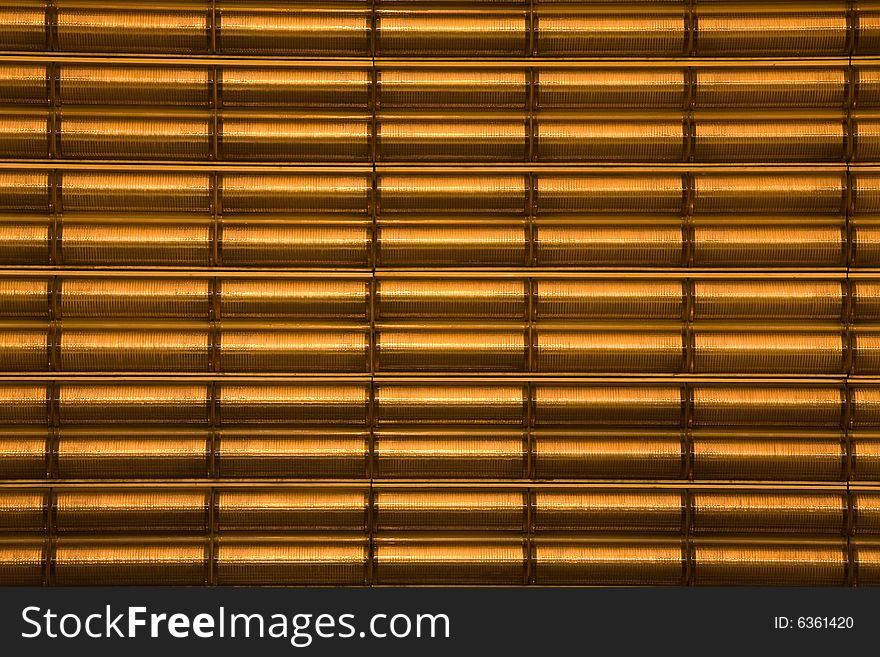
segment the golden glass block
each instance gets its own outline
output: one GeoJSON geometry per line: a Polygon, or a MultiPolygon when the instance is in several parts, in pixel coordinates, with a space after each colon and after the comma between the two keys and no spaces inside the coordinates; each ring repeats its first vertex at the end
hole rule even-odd
{"type": "Polygon", "coordinates": [[[185,427],[169,428],[161,427],[151,428],[65,427],[59,430],[57,448],[57,475],[64,479],[157,479],[202,478],[209,474],[209,448],[211,436],[209,431],[185,427]]]}
{"type": "Polygon", "coordinates": [[[847,505],[846,497],[839,493],[808,492],[756,491],[743,490],[739,491],[696,491],[691,493],[692,505],[692,524],[694,533],[761,533],[842,534],[846,526],[845,518],[847,505]]]}
{"type": "Polygon", "coordinates": [[[714,268],[739,267],[757,268],[768,261],[779,267],[814,268],[828,268],[844,266],[847,258],[846,222],[843,216],[832,218],[817,217],[806,220],[802,217],[732,217],[724,215],[711,218],[698,218],[693,221],[693,266],[714,268]]]}
{"type": "Polygon", "coordinates": [[[534,422],[536,426],[560,425],[641,426],[679,426],[681,422],[683,398],[681,389],[676,385],[623,385],[617,386],[589,384],[577,385],[558,385],[539,383],[534,386],[534,422]]]}
{"type": "Polygon", "coordinates": [[[853,384],[847,387],[850,398],[851,424],[854,428],[880,426],[880,389],[867,385],[853,384]]]}
{"type": "Polygon", "coordinates": [[[2,381],[0,385],[0,424],[7,425],[24,424],[33,425],[46,423],[48,416],[48,400],[46,384],[11,381],[2,381]]]}
{"type": "Polygon", "coordinates": [[[694,329],[694,372],[703,373],[831,374],[844,373],[844,337],[840,329],[818,328],[813,329],[791,330],[755,330],[747,329],[733,330],[725,328],[694,329]]]}
{"type": "Polygon", "coordinates": [[[632,373],[636,372],[673,374],[683,371],[685,366],[685,347],[681,330],[678,325],[638,329],[620,326],[604,328],[555,328],[551,325],[537,324],[535,350],[534,371],[558,373],[632,373]]]}
{"type": "Polygon", "coordinates": [[[99,582],[103,585],[154,585],[159,581],[166,585],[178,585],[197,586],[205,584],[207,577],[208,547],[204,538],[166,537],[142,538],[63,538],[58,540],[55,555],[55,583],[60,586],[89,585],[99,582]]]}
{"type": "Polygon", "coordinates": [[[47,465],[48,431],[42,428],[23,426],[14,426],[10,427],[0,427],[0,477],[7,480],[32,479],[42,479],[46,477],[48,472],[47,465]]]}
{"type": "Polygon", "coordinates": [[[62,221],[61,242],[56,257],[66,266],[184,266],[203,267],[210,264],[212,243],[210,218],[165,216],[157,216],[138,218],[131,217],[108,220],[100,217],[78,215],[67,217],[62,221]]]}
{"type": "Polygon", "coordinates": [[[0,583],[5,586],[39,586],[45,583],[44,577],[46,556],[46,547],[44,538],[16,538],[12,539],[0,539],[0,583]]]}
{"type": "Polygon", "coordinates": [[[538,490],[535,494],[534,527],[536,532],[553,531],[601,532],[645,532],[660,533],[681,531],[684,503],[682,493],[677,491],[666,491],[572,489],[564,490],[553,489],[549,490],[538,490]]]}
{"type": "Polygon", "coordinates": [[[463,221],[456,223],[425,221],[404,222],[396,221],[379,221],[376,239],[378,265],[385,267],[480,267],[523,266],[527,261],[527,230],[524,222],[463,221]]]}
{"type": "Polygon", "coordinates": [[[304,116],[243,114],[224,112],[222,121],[221,148],[220,159],[235,161],[284,162],[294,161],[315,162],[358,162],[368,161],[370,157],[370,127],[368,118],[359,115],[345,116],[304,116]]]}
{"type": "Polygon", "coordinates": [[[680,7],[642,9],[641,11],[563,10],[552,8],[539,7],[537,12],[535,34],[537,54],[550,57],[583,56],[662,56],[673,57],[683,54],[686,42],[684,13],[680,7]]]}
{"type": "Polygon", "coordinates": [[[0,371],[11,372],[37,372],[50,370],[50,364],[48,348],[49,338],[46,325],[42,324],[17,322],[19,323],[0,323],[0,371]]]}
{"type": "Polygon", "coordinates": [[[393,424],[476,424],[521,425],[525,417],[525,407],[528,401],[525,389],[519,385],[475,385],[451,384],[439,385],[376,384],[375,389],[375,403],[376,421],[378,425],[393,424]]]}
{"type": "Polygon", "coordinates": [[[684,151],[684,130],[681,117],[660,115],[655,117],[639,115],[632,117],[594,118],[585,116],[576,120],[546,117],[539,115],[537,119],[537,160],[545,162],[560,161],[587,162],[629,162],[642,161],[650,163],[677,162],[682,160],[684,151]]]}
{"type": "Polygon", "coordinates": [[[277,486],[270,489],[249,488],[245,489],[219,489],[215,494],[215,521],[217,529],[222,532],[239,531],[257,531],[264,532],[283,531],[365,531],[367,527],[367,509],[369,497],[367,489],[287,489],[277,486]]]}
{"type": "Polygon", "coordinates": [[[375,493],[373,504],[375,530],[379,532],[409,530],[492,531],[514,530],[522,532],[525,528],[525,513],[526,501],[522,492],[499,490],[462,490],[450,489],[428,490],[411,490],[381,489],[375,493]]]}
{"type": "Polygon", "coordinates": [[[82,278],[65,277],[59,282],[60,315],[65,318],[100,319],[128,318],[133,319],[203,319],[209,316],[209,283],[207,279],[189,278],[82,278]]]}
{"type": "Polygon", "coordinates": [[[835,385],[815,385],[798,387],[789,385],[766,386],[762,385],[726,385],[696,385],[693,390],[692,424],[696,427],[741,426],[835,427],[841,425],[845,401],[843,389],[835,385]]]}
{"type": "Polygon", "coordinates": [[[868,541],[862,539],[853,541],[853,550],[857,571],[856,585],[861,586],[875,586],[880,584],[880,544],[872,541],[868,541]]]}
{"type": "Polygon", "coordinates": [[[261,6],[245,6],[222,1],[218,3],[220,18],[217,34],[218,49],[225,54],[289,55],[307,57],[370,56],[370,17],[368,12],[358,7],[323,7],[319,9],[266,3],[261,6]]]}
{"type": "Polygon", "coordinates": [[[456,318],[466,319],[477,316],[493,320],[510,320],[523,319],[527,312],[528,292],[524,282],[519,280],[473,279],[385,279],[377,282],[375,300],[377,317],[384,319],[433,319],[456,318]]]}
{"type": "Polygon", "coordinates": [[[481,161],[518,162],[526,159],[528,138],[526,122],[522,118],[506,117],[484,119],[478,115],[461,119],[388,116],[380,119],[377,128],[377,160],[391,162],[440,161],[481,161]]]}
{"type": "Polygon", "coordinates": [[[222,263],[231,267],[312,268],[343,267],[347,268],[364,267],[370,264],[371,252],[370,224],[359,221],[332,223],[319,223],[307,220],[297,221],[256,217],[251,219],[224,219],[220,232],[218,252],[222,263]]]}
{"type": "Polygon", "coordinates": [[[224,424],[257,424],[268,423],[306,424],[310,425],[332,423],[343,425],[363,425],[366,421],[370,398],[368,388],[361,384],[256,383],[244,384],[223,383],[218,386],[217,395],[219,418],[224,424]]]}
{"type": "Polygon", "coordinates": [[[49,238],[49,228],[50,220],[48,216],[0,215],[0,264],[7,265],[41,265],[48,264],[50,259],[49,238]]]}
{"type": "Polygon", "coordinates": [[[801,3],[741,6],[707,5],[699,8],[697,51],[702,56],[725,55],[735,54],[748,57],[798,54],[802,56],[845,55],[847,46],[847,20],[845,6],[841,3],[829,3],[820,5],[801,3]]]}
{"type": "Polygon", "coordinates": [[[856,145],[853,157],[853,162],[877,162],[880,157],[880,118],[875,115],[856,114],[853,125],[853,138],[856,145]]]}
{"type": "Polygon", "coordinates": [[[880,434],[862,430],[855,430],[850,435],[852,455],[852,465],[851,480],[856,481],[880,481],[880,434]]]}
{"type": "Polygon", "coordinates": [[[683,456],[682,451],[683,445],[681,432],[660,430],[653,431],[612,429],[604,431],[577,429],[559,430],[539,429],[534,431],[534,462],[535,478],[542,479],[675,479],[682,477],[683,456]]]}
{"type": "Polygon", "coordinates": [[[776,319],[785,321],[808,320],[838,320],[842,317],[845,294],[841,282],[829,280],[706,280],[694,281],[694,319],[747,319],[751,320],[776,319]]]}
{"type": "Polygon", "coordinates": [[[230,277],[218,281],[218,293],[220,301],[220,316],[225,319],[252,319],[256,318],[277,319],[367,319],[369,314],[369,283],[363,280],[351,279],[247,279],[230,277]]]}
{"type": "Polygon", "coordinates": [[[880,68],[868,65],[865,65],[856,67],[855,71],[857,79],[858,91],[858,96],[856,100],[856,106],[860,108],[876,108],[880,102],[880,68]]]}
{"type": "Polygon", "coordinates": [[[853,529],[853,533],[861,535],[870,534],[876,534],[880,533],[880,497],[876,492],[870,491],[855,491],[852,496],[852,512],[854,516],[853,529]]]}
{"type": "Polygon", "coordinates": [[[5,277],[0,280],[0,317],[20,319],[47,319],[49,310],[49,280],[45,278],[17,278],[5,277]]]}
{"type": "Polygon", "coordinates": [[[232,66],[225,66],[221,68],[219,85],[222,90],[222,103],[224,107],[246,107],[261,108],[265,107],[296,108],[368,110],[370,100],[371,86],[369,71],[363,69],[345,68],[314,68],[310,69],[232,66]]]}
{"type": "Polygon", "coordinates": [[[208,421],[210,391],[204,384],[152,382],[142,383],[95,383],[67,382],[58,386],[58,405],[60,424],[88,424],[204,424],[208,421]]]}
{"type": "Polygon", "coordinates": [[[525,56],[528,44],[526,11],[509,11],[505,12],[478,10],[448,12],[417,10],[389,10],[379,9],[376,13],[376,54],[383,56],[445,56],[525,56]]]}
{"type": "Polygon", "coordinates": [[[846,209],[844,205],[846,182],[841,173],[808,172],[784,173],[703,173],[694,173],[694,212],[698,214],[709,213],[739,214],[743,213],[764,214],[786,214],[790,216],[809,214],[844,214],[846,209]]]}
{"type": "Polygon", "coordinates": [[[852,374],[871,374],[880,373],[880,331],[875,327],[861,327],[853,330],[851,335],[853,343],[853,359],[852,374]]]}
{"type": "Polygon", "coordinates": [[[219,338],[219,370],[223,372],[325,372],[355,373],[368,371],[369,336],[364,328],[357,326],[301,328],[293,326],[265,324],[253,324],[247,325],[224,323],[221,327],[219,338]]]}
{"type": "MultiPolygon", "coordinates": [[[[38,63],[12,62],[0,62],[0,97],[4,98],[4,104],[27,105],[46,105],[49,99],[46,66],[38,63]]],[[[0,34],[2,34],[3,18],[8,9],[0,9],[0,34]]],[[[0,35],[0,40],[4,39],[0,35]]]]}
{"type": "Polygon", "coordinates": [[[65,323],[59,341],[59,369],[63,371],[156,372],[205,372],[210,370],[210,330],[206,325],[186,324],[164,327],[134,325],[115,329],[65,323]]]}
{"type": "Polygon", "coordinates": [[[155,111],[142,114],[129,113],[106,116],[68,111],[64,111],[58,132],[59,157],[66,159],[149,160],[207,160],[211,153],[211,123],[207,114],[161,114],[155,111]]]}
{"type": "Polygon", "coordinates": [[[861,55],[877,51],[880,46],[880,12],[876,6],[869,3],[859,3],[857,13],[858,20],[857,41],[854,45],[854,53],[861,55]]]}
{"type": "Polygon", "coordinates": [[[852,306],[852,312],[853,320],[857,322],[866,321],[874,321],[880,318],[880,281],[876,281],[871,279],[854,279],[851,284],[851,293],[850,302],[852,306]]]}
{"type": "Polygon", "coordinates": [[[62,105],[117,106],[159,106],[204,107],[209,105],[211,93],[210,71],[207,67],[173,66],[156,66],[63,64],[60,68],[58,76],[58,91],[57,102],[62,105]]]}
{"type": "Polygon", "coordinates": [[[412,585],[523,585],[525,568],[523,539],[513,536],[494,536],[489,534],[484,537],[467,536],[458,538],[454,534],[450,537],[438,535],[425,537],[401,535],[376,537],[373,555],[373,572],[374,582],[383,585],[405,584],[412,585]]]}
{"type": "Polygon", "coordinates": [[[526,456],[523,432],[509,429],[498,429],[490,427],[483,430],[451,429],[444,428],[380,430],[374,434],[374,452],[375,464],[373,474],[374,478],[434,479],[517,479],[523,476],[526,456]]]}
{"type": "Polygon", "coordinates": [[[696,431],[692,434],[693,449],[693,475],[696,480],[841,481],[845,479],[846,446],[841,434],[833,432],[787,432],[748,430],[696,431]]]}
{"type": "Polygon", "coordinates": [[[0,209],[3,215],[25,213],[33,214],[49,212],[50,208],[49,179],[48,172],[37,170],[14,170],[0,169],[0,209]]]}
{"type": "Polygon", "coordinates": [[[409,371],[439,372],[462,371],[484,371],[507,372],[527,371],[527,348],[525,332],[513,326],[508,329],[501,329],[437,327],[411,329],[379,327],[375,333],[376,365],[378,370],[390,372],[409,371]]]}
{"type": "Polygon", "coordinates": [[[852,259],[854,267],[876,267],[880,260],[880,222],[874,217],[858,217],[851,220],[851,231],[852,259]]]}
{"type": "Polygon", "coordinates": [[[607,267],[611,265],[634,267],[679,267],[685,258],[685,239],[681,219],[657,219],[649,223],[643,219],[626,217],[610,223],[603,219],[558,221],[548,220],[538,220],[536,224],[535,252],[537,264],[541,266],[607,267]]]}
{"type": "Polygon", "coordinates": [[[499,175],[477,174],[464,175],[455,173],[438,175],[410,174],[406,175],[384,174],[378,177],[378,193],[382,213],[456,214],[483,213],[489,214],[526,212],[528,197],[527,179],[521,175],[499,175]]]}
{"type": "Polygon", "coordinates": [[[216,556],[217,584],[228,586],[238,585],[287,586],[355,586],[365,584],[369,542],[365,537],[358,535],[323,536],[266,536],[252,537],[233,535],[225,535],[218,538],[216,556]]]}
{"type": "Polygon", "coordinates": [[[271,215],[308,216],[314,224],[314,215],[330,215],[348,217],[356,215],[367,215],[371,184],[369,177],[361,175],[277,173],[230,173],[223,173],[222,184],[223,216],[251,217],[268,219],[271,215]]]}
{"type": "Polygon", "coordinates": [[[603,68],[563,69],[541,68],[536,72],[537,82],[535,89],[537,109],[555,109],[578,110],[583,108],[636,107],[648,107],[656,109],[674,109],[682,107],[685,101],[686,77],[681,69],[622,68],[603,68]]]}
{"type": "Polygon", "coordinates": [[[535,542],[535,583],[539,585],[602,585],[635,586],[678,585],[683,584],[683,554],[680,542],[669,540],[635,541],[629,540],[602,541],[537,538],[535,542]]]}
{"type": "Polygon", "coordinates": [[[667,320],[682,319],[684,291],[681,282],[673,280],[583,279],[538,279],[536,283],[535,313],[538,319],[646,319],[667,320]]]}
{"type": "Polygon", "coordinates": [[[695,118],[693,156],[696,162],[834,162],[845,160],[846,127],[845,118],[842,114],[826,117],[774,116],[724,117],[701,113],[696,113],[695,118]]]}
{"type": "Polygon", "coordinates": [[[66,170],[60,173],[60,183],[61,203],[66,213],[97,215],[106,220],[106,213],[142,214],[148,216],[170,214],[179,215],[174,219],[180,222],[180,215],[209,214],[211,210],[212,191],[210,175],[206,173],[169,171],[142,171],[112,168],[94,171],[66,170]]]}
{"type": "Polygon", "coordinates": [[[1,489],[0,494],[0,532],[9,532],[39,534],[46,530],[48,499],[48,491],[41,489],[1,489]]]}
{"type": "Polygon", "coordinates": [[[7,50],[39,51],[46,46],[45,27],[45,4],[43,0],[25,0],[12,3],[5,3],[4,7],[0,8],[0,48],[7,50]]]}
{"type": "Polygon", "coordinates": [[[45,111],[34,110],[28,111],[2,109],[0,113],[0,157],[7,159],[44,159],[49,156],[48,129],[48,117],[45,111]]]}
{"type": "Polygon", "coordinates": [[[682,209],[683,181],[680,175],[656,173],[652,174],[552,175],[539,173],[536,177],[537,211],[539,215],[551,214],[624,213],[679,214],[682,209]]]}
{"type": "MultiPolygon", "coordinates": [[[[734,107],[751,108],[837,108],[846,104],[846,77],[844,68],[773,67],[761,68],[700,68],[695,69],[695,88],[694,101],[696,107],[725,109],[734,107]]],[[[867,101],[862,73],[860,68],[860,99],[867,101]]]]}
{"type": "Polygon", "coordinates": [[[369,432],[364,430],[329,427],[325,429],[274,428],[270,429],[257,428],[225,428],[220,431],[215,457],[218,475],[223,478],[253,477],[257,478],[338,479],[363,479],[367,474],[367,461],[369,450],[369,432]]]}
{"type": "Polygon", "coordinates": [[[709,586],[753,585],[772,586],[814,586],[843,585],[845,581],[845,568],[846,560],[845,547],[842,542],[791,543],[743,542],[731,542],[717,543],[700,541],[695,544],[694,559],[694,584],[709,586]]]}
{"type": "Polygon", "coordinates": [[[185,54],[207,53],[209,42],[206,27],[209,8],[206,2],[163,2],[141,5],[114,7],[88,0],[60,0],[57,4],[57,36],[60,49],[81,52],[167,52],[185,54]]]}
{"type": "Polygon", "coordinates": [[[408,69],[385,68],[379,70],[377,77],[378,104],[381,108],[391,110],[416,109],[478,108],[507,109],[526,109],[528,102],[528,81],[524,71],[500,69],[462,69],[448,70],[436,68],[408,69]]]}
{"type": "Polygon", "coordinates": [[[125,487],[121,489],[66,489],[54,492],[54,507],[55,529],[57,533],[108,534],[122,532],[134,533],[147,532],[205,532],[207,528],[209,497],[205,490],[125,487]]]}

